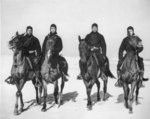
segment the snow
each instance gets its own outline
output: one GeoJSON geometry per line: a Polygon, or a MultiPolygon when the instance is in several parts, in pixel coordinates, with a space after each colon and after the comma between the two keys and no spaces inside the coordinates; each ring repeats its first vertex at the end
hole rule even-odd
{"type": "MultiPolygon", "coordinates": [[[[8,56],[3,56],[1,59],[1,73],[0,90],[1,88],[0,95],[0,119],[42,119],[79,119],[120,119],[118,118],[125,119],[150,119],[150,112],[149,114],[150,106],[150,97],[149,93],[150,89],[150,82],[144,82],[145,88],[141,88],[140,91],[139,98],[140,104],[138,105],[133,104],[133,114],[129,114],[128,111],[129,112],[124,106],[123,93],[123,89],[121,88],[116,88],[114,85],[116,81],[116,79],[110,79],[109,77],[108,86],[108,100],[104,101],[97,102],[96,99],[96,86],[93,87],[91,96],[94,104],[92,110],[87,110],[86,105],[87,101],[86,100],[87,97],[85,87],[83,81],[75,79],[79,73],[79,68],[78,64],[79,58],[75,57],[66,57],[67,60],[69,64],[69,76],[70,74],[69,81],[65,85],[63,93],[63,99],[64,103],[60,108],[56,105],[53,106],[54,101],[53,96],[53,85],[51,84],[48,85],[48,93],[47,106],[48,110],[45,112],[41,112],[42,105],[37,105],[34,103],[35,99],[35,90],[33,86],[31,81],[27,82],[24,87],[22,91],[23,93],[23,97],[25,106],[24,107],[26,110],[18,116],[14,116],[13,113],[15,102],[15,97],[16,87],[11,85],[6,84],[4,81],[10,74],[10,71],[12,63],[12,56],[10,55],[8,56]]],[[[117,60],[110,60],[110,68],[114,75],[116,76],[116,68],[117,60]]],[[[145,77],[150,77],[150,62],[146,61],[145,64],[145,77]]],[[[103,83],[101,79],[100,78],[101,86],[101,96],[102,98],[103,83]]]]}

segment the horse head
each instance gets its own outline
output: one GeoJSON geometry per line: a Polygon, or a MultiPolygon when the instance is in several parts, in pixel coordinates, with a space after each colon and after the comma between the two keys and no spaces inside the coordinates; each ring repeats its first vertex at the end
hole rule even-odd
{"type": "Polygon", "coordinates": [[[90,49],[89,45],[85,42],[85,39],[81,39],[80,35],[78,38],[79,42],[79,48],[78,46],[79,50],[79,54],[82,62],[86,62],[87,61],[90,54],[90,49]]]}
{"type": "Polygon", "coordinates": [[[130,39],[129,43],[132,47],[136,49],[138,45],[138,43],[137,38],[134,36],[130,39]]]}
{"type": "Polygon", "coordinates": [[[21,34],[20,36],[18,32],[16,32],[15,36],[12,36],[12,38],[9,42],[8,45],[9,43],[9,49],[13,49],[11,50],[15,49],[19,49],[18,48],[20,44],[20,40],[19,40],[21,36],[21,34]]]}
{"type": "Polygon", "coordinates": [[[23,57],[22,56],[22,52],[23,51],[19,50],[21,43],[20,41],[21,35],[20,36],[18,32],[16,32],[15,36],[13,36],[11,40],[9,42],[9,49],[13,50],[14,54],[14,63],[19,62],[17,61],[21,62],[23,57]]]}
{"type": "Polygon", "coordinates": [[[46,54],[50,59],[53,55],[54,49],[55,42],[56,41],[51,38],[50,37],[47,41],[46,46],[47,54],[46,54]]]}

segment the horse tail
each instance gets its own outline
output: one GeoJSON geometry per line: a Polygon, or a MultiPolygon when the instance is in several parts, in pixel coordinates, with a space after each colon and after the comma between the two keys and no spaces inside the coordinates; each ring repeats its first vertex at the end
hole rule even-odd
{"type": "Polygon", "coordinates": [[[109,68],[106,72],[106,74],[108,77],[116,79],[116,78],[112,73],[109,68]]]}
{"type": "Polygon", "coordinates": [[[63,71],[65,72],[63,73],[67,76],[69,76],[68,71],[68,63],[66,61],[65,65],[66,63],[66,66],[63,71]]]}
{"type": "Polygon", "coordinates": [[[67,62],[65,58],[61,55],[58,57],[60,57],[60,61],[61,61],[63,62],[59,65],[61,65],[60,68],[63,73],[67,76],[69,76],[68,71],[68,67],[69,67],[67,62]]]}

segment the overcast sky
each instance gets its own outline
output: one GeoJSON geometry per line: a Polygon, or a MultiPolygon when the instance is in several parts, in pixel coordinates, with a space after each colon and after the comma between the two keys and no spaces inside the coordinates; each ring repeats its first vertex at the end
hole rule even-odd
{"type": "Polygon", "coordinates": [[[104,35],[107,45],[107,53],[108,57],[113,58],[118,58],[118,49],[122,40],[126,35],[126,29],[130,24],[135,28],[135,32],[143,41],[144,47],[144,51],[140,54],[146,59],[150,58],[150,0],[1,0],[2,4],[2,12],[1,17],[2,23],[1,21],[2,26],[1,51],[2,55],[7,54],[13,54],[8,48],[8,42],[13,35],[14,35],[17,30],[21,33],[25,32],[26,26],[30,25],[33,26],[34,34],[40,41],[41,45],[42,45],[44,38],[49,32],[49,28],[52,23],[56,24],[58,28],[58,34],[62,38],[64,47],[62,54],[66,56],[78,56],[78,34],[83,38],[91,31],[91,24],[94,22],[98,23],[99,27],[99,32],[104,35]]]}

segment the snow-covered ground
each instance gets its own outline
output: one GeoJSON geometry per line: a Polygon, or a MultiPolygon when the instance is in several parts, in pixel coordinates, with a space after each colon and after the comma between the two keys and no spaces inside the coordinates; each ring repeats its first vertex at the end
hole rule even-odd
{"type": "MultiPolygon", "coordinates": [[[[59,108],[56,106],[52,107],[53,99],[53,85],[51,84],[48,85],[48,93],[47,106],[48,110],[45,112],[41,112],[41,108],[43,107],[32,103],[35,101],[35,91],[31,81],[27,82],[24,87],[22,93],[23,91],[23,97],[26,110],[21,114],[17,116],[14,116],[13,113],[15,101],[15,97],[16,87],[11,85],[6,84],[4,81],[10,74],[10,71],[12,63],[12,56],[3,56],[1,59],[1,71],[0,90],[1,88],[0,95],[0,119],[120,119],[118,118],[125,119],[150,119],[150,81],[146,82],[144,82],[145,88],[141,88],[140,91],[139,98],[140,104],[138,105],[133,104],[133,114],[129,114],[127,109],[124,107],[123,98],[123,92],[122,88],[116,88],[114,85],[116,81],[115,79],[109,79],[108,84],[108,96],[109,96],[108,100],[104,102],[105,101],[96,102],[96,86],[94,86],[92,92],[93,108],[91,111],[87,110],[86,105],[86,94],[85,87],[83,83],[83,81],[77,80],[76,79],[77,76],[79,72],[78,62],[79,58],[75,58],[69,57],[66,58],[69,64],[69,82],[66,83],[65,86],[63,94],[63,98],[64,104],[60,107],[59,108]]],[[[116,65],[117,61],[113,60],[110,60],[110,68],[114,75],[116,76],[116,65]]],[[[145,62],[145,75],[146,77],[150,77],[150,62],[146,61],[148,62],[145,62]]],[[[103,88],[103,84],[101,79],[100,78],[101,84],[101,92],[103,88]]]]}

